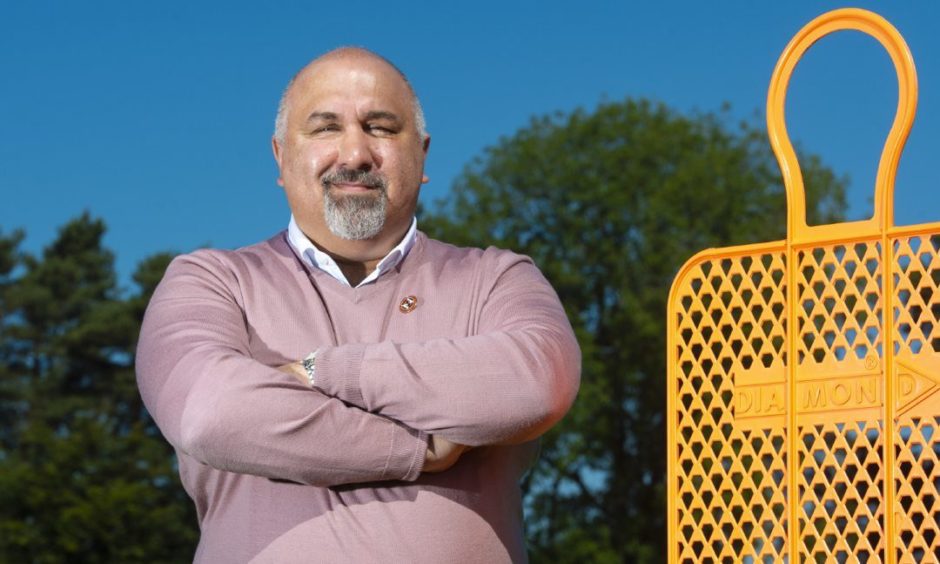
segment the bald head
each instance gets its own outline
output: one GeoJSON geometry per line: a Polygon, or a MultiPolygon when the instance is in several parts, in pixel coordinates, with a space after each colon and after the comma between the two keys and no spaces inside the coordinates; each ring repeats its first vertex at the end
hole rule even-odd
{"type": "Polygon", "coordinates": [[[341,47],[328,52],[313,60],[294,75],[285,88],[278,106],[275,123],[274,138],[282,144],[286,138],[288,119],[291,107],[291,98],[297,84],[307,80],[316,80],[316,70],[321,66],[327,63],[339,62],[351,64],[376,63],[386,66],[395,72],[407,89],[412,102],[414,124],[420,138],[424,140],[429,137],[426,130],[426,122],[421,104],[410,82],[402,71],[389,60],[369,50],[359,47],[341,47]]]}

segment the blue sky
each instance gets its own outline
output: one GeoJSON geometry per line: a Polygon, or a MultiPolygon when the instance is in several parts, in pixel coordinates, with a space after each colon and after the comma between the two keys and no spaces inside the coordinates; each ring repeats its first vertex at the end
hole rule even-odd
{"type": "MultiPolygon", "coordinates": [[[[715,111],[728,101],[733,117],[762,120],[767,86],[776,59],[793,34],[814,16],[844,4],[826,1],[628,2],[471,2],[462,3],[320,2],[232,2],[7,2],[0,10],[0,230],[27,229],[26,249],[35,251],[50,242],[59,226],[85,209],[106,220],[110,230],[105,242],[115,251],[123,280],[141,258],[161,250],[187,251],[203,245],[232,248],[262,240],[287,225],[288,213],[268,146],[275,107],[284,83],[311,58],[338,45],[363,45],[392,59],[409,75],[423,101],[432,137],[423,202],[446,198],[453,178],[485,147],[525,125],[532,115],[595,105],[598,101],[637,97],[659,100],[681,112],[715,111]]],[[[850,174],[851,218],[868,215],[876,165],[896,105],[896,80],[888,57],[873,40],[856,33],[842,33],[819,42],[796,70],[787,106],[790,135],[840,173],[850,174]]],[[[940,3],[924,2],[858,2],[884,15],[903,33],[913,52],[920,80],[920,110],[897,177],[896,217],[898,225],[940,220],[937,155],[940,139],[940,3]]]]}

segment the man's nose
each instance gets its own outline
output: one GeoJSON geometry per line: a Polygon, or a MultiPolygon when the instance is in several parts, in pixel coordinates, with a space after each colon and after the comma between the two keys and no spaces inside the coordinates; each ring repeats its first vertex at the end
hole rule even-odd
{"type": "Polygon", "coordinates": [[[368,136],[362,130],[353,130],[344,132],[339,149],[339,163],[342,167],[355,170],[371,170],[375,164],[368,136]]]}

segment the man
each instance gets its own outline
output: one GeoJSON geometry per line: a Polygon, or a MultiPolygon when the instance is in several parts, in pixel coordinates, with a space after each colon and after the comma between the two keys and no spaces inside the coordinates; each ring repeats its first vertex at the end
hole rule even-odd
{"type": "Polygon", "coordinates": [[[537,437],[562,417],[573,400],[579,381],[580,353],[558,298],[530,260],[507,251],[455,248],[417,233],[414,214],[429,142],[418,100],[403,74],[383,58],[362,49],[345,48],[328,53],[301,70],[284,92],[272,145],[292,214],[289,229],[262,243],[234,251],[202,250],[175,258],[153,296],[144,321],[137,358],[138,383],[147,407],[178,454],[182,483],[197,506],[201,535],[196,562],[513,562],[525,560],[519,480],[534,458],[537,437]]]}

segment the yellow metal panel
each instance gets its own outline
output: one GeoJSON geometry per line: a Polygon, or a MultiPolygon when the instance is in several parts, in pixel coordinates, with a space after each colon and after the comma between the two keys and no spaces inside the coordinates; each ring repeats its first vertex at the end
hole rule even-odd
{"type": "Polygon", "coordinates": [[[768,131],[788,192],[787,238],[783,241],[703,251],[685,263],[674,282],[668,303],[668,509],[670,562],[937,562],[940,557],[940,268],[940,223],[901,227],[893,226],[893,191],[897,166],[917,108],[917,81],[912,56],[898,32],[880,16],[864,10],[844,9],[826,13],[805,26],[785,49],[775,69],[768,94],[768,131]],[[799,59],[812,44],[829,33],[848,29],[861,31],[875,37],[889,53],[897,71],[899,94],[897,113],[882,154],[876,179],[874,215],[868,220],[821,226],[807,226],[802,175],[783,120],[787,83],[799,59]]]}

